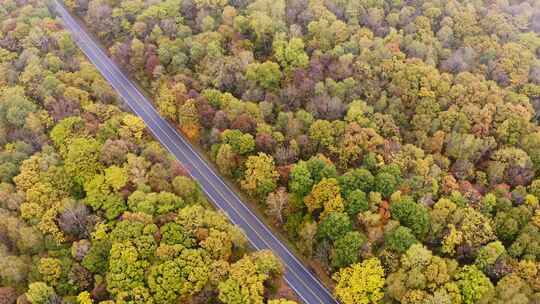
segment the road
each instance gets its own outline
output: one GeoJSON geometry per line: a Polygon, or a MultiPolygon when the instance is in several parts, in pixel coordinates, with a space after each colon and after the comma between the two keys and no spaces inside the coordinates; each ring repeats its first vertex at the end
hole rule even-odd
{"type": "Polygon", "coordinates": [[[217,207],[224,212],[233,223],[242,229],[252,246],[258,250],[265,249],[270,249],[281,258],[285,267],[284,279],[304,303],[320,303],[327,304],[338,303],[329,291],[272,232],[241,200],[235,193],[219,176],[180,133],[168,122],[164,120],[150,102],[107,55],[86,31],[70,14],[63,6],[55,1],[56,9],[66,28],[70,32],[77,45],[118,93],[131,110],[143,119],[150,131],[159,142],[182,163],[192,177],[199,182],[204,192],[217,207]]]}

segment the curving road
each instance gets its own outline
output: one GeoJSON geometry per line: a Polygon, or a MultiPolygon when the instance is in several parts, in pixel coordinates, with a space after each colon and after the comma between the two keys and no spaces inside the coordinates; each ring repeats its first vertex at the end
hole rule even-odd
{"type": "Polygon", "coordinates": [[[233,223],[242,228],[250,243],[257,249],[270,249],[281,258],[285,266],[284,278],[289,285],[305,303],[320,303],[327,304],[338,303],[331,294],[321,283],[273,233],[240,199],[193,148],[187,140],[159,114],[152,104],[122,72],[85,30],[70,14],[64,7],[55,0],[56,10],[63,22],[66,29],[70,31],[76,43],[132,110],[135,113],[143,119],[149,129],[160,143],[183,164],[191,176],[201,184],[203,190],[213,203],[227,215],[233,223]]]}

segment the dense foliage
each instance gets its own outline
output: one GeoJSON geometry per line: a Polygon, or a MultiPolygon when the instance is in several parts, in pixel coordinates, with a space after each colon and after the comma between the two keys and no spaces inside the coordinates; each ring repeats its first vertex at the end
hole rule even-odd
{"type": "Polygon", "coordinates": [[[282,268],[280,261],[268,251],[251,252],[242,233],[221,214],[213,210],[197,184],[186,176],[184,169],[146,132],[143,120],[116,107],[117,97],[112,89],[79,51],[67,32],[51,16],[43,1],[0,1],[0,304],[21,303],[43,304],[66,303],[264,303],[271,298],[277,303],[288,303],[281,297],[291,295],[281,278],[282,268]]]}
{"type": "Polygon", "coordinates": [[[540,4],[536,1],[476,1],[253,0],[168,0],[164,1],[70,0],[67,5],[87,21],[88,26],[108,45],[111,55],[154,93],[156,105],[164,116],[176,123],[189,138],[205,147],[223,174],[235,180],[246,193],[255,199],[276,226],[281,228],[307,257],[312,258],[336,278],[336,295],[346,303],[377,303],[380,298],[380,266],[387,278],[383,301],[407,303],[498,303],[527,303],[540,300],[540,277],[538,273],[540,214],[540,130],[538,122],[540,107],[540,4]]]}

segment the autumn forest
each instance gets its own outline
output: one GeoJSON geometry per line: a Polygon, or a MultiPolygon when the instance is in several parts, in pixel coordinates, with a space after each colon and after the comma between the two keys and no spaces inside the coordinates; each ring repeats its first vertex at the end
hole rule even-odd
{"type": "MultiPolygon", "coordinates": [[[[145,89],[161,115],[202,151],[218,170],[293,248],[343,304],[540,304],[540,2],[536,0],[426,0],[64,0],[65,5],[106,48],[111,58],[145,89]]],[[[301,302],[283,279],[283,264],[270,250],[255,251],[241,231],[217,210],[182,165],[154,139],[142,120],[130,112],[112,88],[80,51],[49,4],[39,0],[0,0],[0,304],[121,303],[293,304],[301,302]]]]}

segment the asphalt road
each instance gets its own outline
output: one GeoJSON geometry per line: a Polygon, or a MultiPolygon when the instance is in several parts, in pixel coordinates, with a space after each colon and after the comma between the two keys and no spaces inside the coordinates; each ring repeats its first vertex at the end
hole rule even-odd
{"type": "Polygon", "coordinates": [[[201,184],[203,190],[213,203],[227,215],[231,221],[242,229],[250,242],[256,249],[270,249],[281,258],[285,266],[284,278],[289,285],[305,303],[322,303],[327,304],[338,303],[329,291],[321,283],[275,235],[240,199],[235,193],[206,162],[184,137],[168,122],[162,118],[152,104],[121,71],[86,31],[70,14],[64,7],[57,3],[57,11],[65,26],[71,33],[76,43],[132,110],[135,113],[143,119],[149,129],[160,143],[183,164],[191,176],[201,184]]]}

